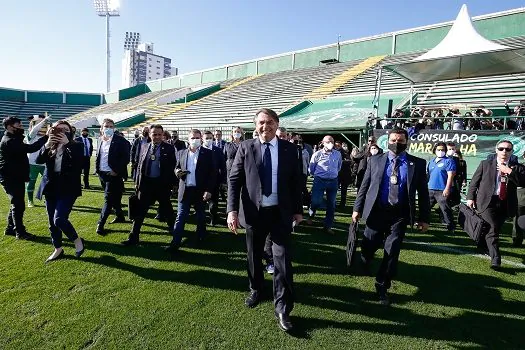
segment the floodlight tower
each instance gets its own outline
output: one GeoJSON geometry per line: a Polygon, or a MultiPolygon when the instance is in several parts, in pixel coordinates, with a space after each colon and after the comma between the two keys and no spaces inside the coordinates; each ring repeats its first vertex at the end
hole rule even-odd
{"type": "Polygon", "coordinates": [[[110,40],[110,17],[116,17],[120,15],[119,11],[120,5],[119,0],[94,0],[94,5],[96,12],[98,16],[106,18],[106,62],[107,84],[107,92],[111,91],[110,90],[110,40]]]}

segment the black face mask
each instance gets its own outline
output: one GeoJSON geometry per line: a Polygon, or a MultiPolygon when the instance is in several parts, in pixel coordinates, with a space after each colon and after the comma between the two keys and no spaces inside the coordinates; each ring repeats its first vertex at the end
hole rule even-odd
{"type": "Polygon", "coordinates": [[[72,133],[70,132],[64,132],[64,133],[68,140],[71,140],[72,136],[72,133]]]}
{"type": "Polygon", "coordinates": [[[83,137],[88,137],[88,134],[82,134],[83,137]]]}
{"type": "Polygon", "coordinates": [[[388,149],[395,154],[398,155],[407,149],[407,144],[397,143],[390,144],[389,142],[388,147],[388,149]]]}
{"type": "Polygon", "coordinates": [[[20,128],[16,128],[13,132],[14,135],[18,137],[23,137],[24,135],[24,129],[20,128]]]}

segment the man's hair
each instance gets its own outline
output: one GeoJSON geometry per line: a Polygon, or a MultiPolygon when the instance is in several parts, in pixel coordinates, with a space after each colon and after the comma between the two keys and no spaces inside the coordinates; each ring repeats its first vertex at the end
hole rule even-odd
{"type": "Polygon", "coordinates": [[[436,143],[435,143],[432,149],[432,153],[435,153],[437,148],[437,147],[441,146],[445,148],[445,149],[447,148],[447,144],[444,142],[438,142],[436,143]]]}
{"type": "Polygon", "coordinates": [[[197,133],[202,137],[202,132],[198,129],[192,129],[190,130],[188,135],[192,134],[197,133]]]}
{"type": "Polygon", "coordinates": [[[407,140],[408,142],[408,134],[407,130],[400,128],[395,128],[391,130],[389,134],[403,134],[407,140]]]}
{"type": "Polygon", "coordinates": [[[276,129],[283,133],[287,133],[287,129],[284,127],[278,127],[278,129],[276,129]]]}
{"type": "Polygon", "coordinates": [[[170,131],[164,130],[163,134],[166,139],[171,139],[171,134],[168,132],[170,131]]]}
{"type": "Polygon", "coordinates": [[[276,112],[271,109],[267,108],[262,108],[256,112],[254,119],[255,120],[260,113],[262,113],[266,114],[276,121],[278,124],[279,122],[279,117],[276,112]]]}
{"type": "Polygon", "coordinates": [[[11,126],[18,123],[21,123],[21,119],[16,117],[5,117],[3,121],[3,125],[4,129],[7,129],[8,126],[11,126]]]}
{"type": "Polygon", "coordinates": [[[501,143],[509,143],[512,147],[513,149],[513,143],[511,141],[504,139],[505,140],[498,141],[496,145],[497,148],[501,143]]]}
{"type": "Polygon", "coordinates": [[[178,131],[176,130],[172,130],[171,133],[174,134],[172,133],[177,133],[178,135],[178,131]]]}
{"type": "Polygon", "coordinates": [[[112,119],[108,118],[107,118],[103,119],[103,120],[101,124],[101,128],[106,122],[109,123],[113,123],[111,124],[115,125],[115,123],[112,119]]]}
{"type": "Polygon", "coordinates": [[[446,143],[447,146],[456,147],[456,144],[453,142],[450,142],[446,143]]]}
{"type": "Polygon", "coordinates": [[[55,127],[59,125],[66,125],[69,129],[70,130],[69,141],[73,141],[73,136],[74,138],[73,132],[73,128],[71,124],[68,121],[64,120],[59,120],[52,124],[52,127],[55,127]]]}
{"type": "Polygon", "coordinates": [[[82,128],[81,132],[85,132],[83,131],[89,132],[88,128],[82,128]]]}
{"type": "Polygon", "coordinates": [[[210,131],[208,130],[204,132],[204,135],[212,135],[213,137],[213,133],[210,131]]]}
{"type": "MultiPolygon", "coordinates": [[[[217,129],[213,132],[222,134],[222,130],[217,129]]],[[[205,133],[206,135],[206,132],[205,133]]]]}
{"type": "Polygon", "coordinates": [[[156,129],[162,129],[160,130],[164,131],[163,126],[160,124],[152,124],[149,128],[151,129],[149,130],[156,129]]]}

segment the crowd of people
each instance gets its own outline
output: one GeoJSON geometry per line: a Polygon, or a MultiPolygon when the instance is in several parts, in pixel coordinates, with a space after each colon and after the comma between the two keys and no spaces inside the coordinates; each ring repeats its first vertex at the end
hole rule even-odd
{"type": "MultiPolygon", "coordinates": [[[[368,273],[374,253],[384,244],[384,256],[375,280],[376,290],[381,304],[389,305],[388,290],[395,275],[402,242],[408,225],[428,230],[431,208],[438,203],[440,218],[451,235],[456,229],[452,208],[460,203],[460,190],[466,186],[467,168],[454,143],[436,143],[433,150],[434,158],[428,162],[407,153],[408,131],[395,125],[389,133],[388,149],[382,150],[371,135],[363,148],[352,147],[327,135],[313,147],[304,142],[301,134],[289,132],[279,125],[279,117],[273,110],[264,108],[255,114],[253,138],[246,140],[243,128],[233,127],[227,143],[219,131],[191,129],[186,140],[180,139],[176,131],[169,132],[157,123],[138,131],[132,144],[115,130],[115,124],[110,118],[102,121],[96,150],[86,128],[76,139],[74,129],[65,119],[52,124],[43,116],[34,117],[26,137],[20,118],[8,117],[3,120],[5,132],[0,143],[0,181],[11,203],[5,233],[26,241],[35,237],[27,231],[23,221],[26,191],[29,206],[33,205],[35,184],[40,173],[42,177],[36,196],[45,199],[53,250],[46,263],[63,258],[62,233],[75,244],[75,256],[81,257],[87,248],[68,217],[83,188],[89,190],[90,160],[95,151],[95,169],[104,192],[100,215],[94,231],[101,236],[107,235],[106,224],[111,214],[115,215],[111,223],[128,222],[122,207],[125,181],[133,181],[134,193],[129,199],[130,232],[123,246],[139,245],[142,226],[151,205],[158,203],[157,219],[165,223],[171,242],[164,250],[175,257],[181,249],[185,226],[192,207],[196,213],[198,241],[206,240],[208,226],[225,225],[236,234],[240,227],[245,228],[250,292],[245,301],[246,307],[255,307],[263,298],[263,272],[273,273],[275,314],[280,328],[285,331],[292,329],[290,314],[294,306],[292,261],[290,247],[293,228],[302,223],[312,226],[319,209],[326,209],[323,223],[324,233],[333,234],[337,193],[341,191],[339,207],[346,207],[348,187],[355,187],[357,192],[352,217],[353,222],[364,221],[365,227],[361,244],[361,267],[368,273]],[[226,211],[220,214],[217,203],[226,201],[226,211]],[[171,196],[177,199],[177,211],[173,209],[171,196]]],[[[513,144],[505,140],[497,143],[494,156],[480,163],[467,190],[467,205],[478,210],[490,227],[482,247],[491,257],[491,269],[500,270],[499,236],[505,219],[525,212],[518,199],[519,189],[525,187],[525,167],[512,158],[513,144]]],[[[512,237],[515,246],[522,246],[524,232],[516,226],[512,237]]]]}
{"type": "Polygon", "coordinates": [[[504,100],[504,107],[508,116],[504,118],[502,117],[495,117],[493,111],[482,105],[475,107],[468,111],[461,113],[459,108],[455,107],[432,108],[416,107],[404,109],[395,109],[389,117],[387,113],[381,118],[376,118],[372,115],[369,116],[369,127],[376,129],[381,129],[404,128],[412,132],[417,132],[424,129],[441,130],[521,130],[525,129],[525,100],[520,101],[517,105],[512,108],[509,105],[507,100],[504,100]]]}

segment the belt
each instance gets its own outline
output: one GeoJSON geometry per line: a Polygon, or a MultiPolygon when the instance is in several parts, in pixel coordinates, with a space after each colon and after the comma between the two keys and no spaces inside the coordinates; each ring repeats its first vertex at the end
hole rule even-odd
{"type": "Polygon", "coordinates": [[[332,181],[337,180],[337,177],[333,178],[324,178],[317,176],[314,177],[316,178],[323,181],[332,181]]]}

